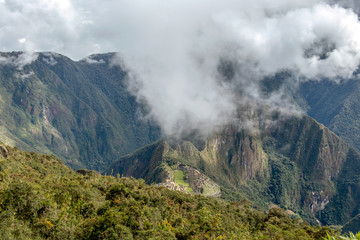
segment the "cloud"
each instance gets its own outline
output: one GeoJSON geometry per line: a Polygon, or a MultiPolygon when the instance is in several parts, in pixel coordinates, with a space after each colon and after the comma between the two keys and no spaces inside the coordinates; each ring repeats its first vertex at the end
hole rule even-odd
{"type": "Polygon", "coordinates": [[[47,58],[45,57],[41,58],[43,62],[44,62],[51,66],[55,66],[58,62],[51,56],[47,58]]]}
{"type": "MultiPolygon", "coordinates": [[[[130,91],[148,108],[145,117],[157,121],[162,127],[165,134],[175,134],[199,129],[204,135],[222,126],[238,115],[237,110],[241,105],[269,105],[270,109],[279,109],[294,112],[300,111],[287,100],[285,86],[312,79],[330,78],[335,80],[352,77],[360,62],[360,24],[358,18],[359,4],[355,1],[315,0],[257,0],[253,1],[237,0],[171,0],[167,1],[155,0],[104,0],[76,0],[8,0],[0,2],[0,51],[22,50],[27,52],[46,51],[56,51],[76,59],[80,59],[93,53],[120,51],[122,66],[130,70],[128,82],[130,91]],[[267,87],[276,89],[264,94],[264,79],[267,87]],[[284,76],[281,83],[274,87],[280,76],[284,76]]],[[[42,60],[51,64],[51,57],[43,57],[42,60]]],[[[90,58],[84,58],[89,63],[99,63],[90,58]]]]}
{"type": "Polygon", "coordinates": [[[277,110],[299,113],[299,109],[290,104],[281,86],[271,94],[263,94],[263,80],[276,78],[279,73],[291,73],[284,81],[294,83],[311,79],[331,78],[335,80],[352,77],[360,62],[360,23],[356,14],[351,10],[322,3],[307,2],[297,5],[279,1],[274,5],[270,5],[268,1],[259,1],[245,5],[242,1],[227,1],[210,6],[200,1],[202,8],[191,2],[163,5],[158,9],[154,7],[140,12],[140,16],[135,16],[133,29],[140,29],[137,24],[151,24],[135,34],[136,49],[128,48],[121,52],[132,74],[129,78],[130,88],[137,97],[139,102],[146,103],[149,108],[148,117],[159,122],[166,134],[176,134],[194,130],[199,130],[205,134],[237,117],[236,110],[243,104],[253,105],[264,104],[271,106],[268,111],[277,110]],[[151,14],[155,11],[157,15],[151,14]]]}
{"type": "Polygon", "coordinates": [[[16,78],[19,78],[23,80],[27,79],[34,75],[34,73],[35,72],[31,71],[28,73],[20,72],[16,72],[15,75],[16,78]]]}
{"type": "Polygon", "coordinates": [[[19,69],[20,71],[25,65],[29,64],[34,61],[38,58],[38,54],[37,53],[27,52],[18,52],[12,55],[4,54],[0,53],[0,65],[6,65],[13,66],[19,69]]]}
{"type": "Polygon", "coordinates": [[[105,64],[105,61],[102,59],[98,60],[94,59],[90,56],[87,57],[80,60],[83,61],[89,64],[105,64]]]}
{"type": "Polygon", "coordinates": [[[77,18],[71,0],[37,0],[33,1],[27,0],[7,0],[0,4],[0,27],[1,31],[0,35],[1,51],[12,51],[16,50],[25,51],[29,51],[29,45],[31,44],[32,51],[65,51],[69,54],[73,48],[77,48],[72,43],[77,42],[77,18]]]}

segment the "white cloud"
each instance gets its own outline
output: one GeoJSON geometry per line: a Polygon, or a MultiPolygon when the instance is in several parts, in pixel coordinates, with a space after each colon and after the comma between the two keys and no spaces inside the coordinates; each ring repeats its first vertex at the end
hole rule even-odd
{"type": "Polygon", "coordinates": [[[83,61],[84,61],[89,64],[105,64],[105,61],[102,59],[98,60],[94,59],[90,56],[87,57],[80,60],[83,61]]]}
{"type": "MultiPolygon", "coordinates": [[[[355,1],[315,0],[256,0],[252,1],[238,0],[168,0],[108,0],[104,1],[92,0],[5,0],[0,9],[0,51],[24,50],[31,53],[37,51],[56,51],[76,59],[80,59],[93,53],[119,51],[128,68],[133,72],[128,85],[140,101],[145,102],[149,108],[149,117],[159,122],[166,133],[171,134],[188,129],[201,129],[205,132],[222,125],[232,118],[240,101],[248,98],[252,101],[263,102],[276,106],[288,106],[280,92],[270,96],[263,97],[258,83],[265,76],[270,76],[282,71],[290,71],[297,74],[293,80],[325,77],[334,79],[350,77],[360,63],[360,24],[357,16],[351,9],[357,12],[359,4],[355,1]],[[230,77],[226,81],[219,73],[219,61],[225,62],[224,67],[230,77]]],[[[42,59],[50,64],[55,62],[49,56],[42,59]]],[[[90,58],[84,58],[88,63],[99,63],[90,58]]]]}
{"type": "Polygon", "coordinates": [[[8,65],[13,66],[19,69],[20,71],[25,65],[29,64],[34,61],[38,58],[38,54],[37,53],[29,52],[20,52],[10,56],[8,55],[6,55],[0,54],[0,65],[8,65]]]}
{"type": "Polygon", "coordinates": [[[42,59],[42,61],[51,66],[55,66],[58,63],[55,58],[56,56],[55,54],[55,57],[53,53],[43,53],[44,57],[40,58],[42,59]]]}
{"type": "Polygon", "coordinates": [[[35,72],[31,71],[28,73],[20,72],[16,72],[15,75],[16,78],[19,78],[23,80],[27,79],[34,75],[34,73],[35,72]]]}
{"type": "Polygon", "coordinates": [[[21,43],[25,43],[26,42],[26,38],[21,38],[17,40],[21,43]]]}
{"type": "Polygon", "coordinates": [[[131,21],[134,35],[134,48],[130,47],[122,51],[125,61],[134,73],[129,83],[140,102],[146,102],[150,109],[149,117],[158,121],[166,133],[171,134],[198,129],[205,133],[229,121],[234,115],[236,109],[244,98],[257,102],[285,108],[289,111],[298,111],[295,107],[287,102],[281,92],[268,96],[262,96],[259,82],[266,76],[271,76],[280,71],[292,71],[302,79],[350,77],[360,63],[360,24],[356,14],[349,10],[325,4],[302,3],[302,7],[280,1],[271,8],[268,1],[264,1],[259,5],[242,5],[243,2],[225,1],[224,5],[220,4],[211,6],[203,4],[204,8],[199,9],[194,2],[176,5],[163,5],[158,8],[145,8],[131,21]],[[234,65],[232,80],[226,82],[218,75],[219,60],[224,60],[234,65]],[[145,24],[144,30],[137,25],[145,24]],[[156,11],[157,15],[151,14],[156,11]]]}

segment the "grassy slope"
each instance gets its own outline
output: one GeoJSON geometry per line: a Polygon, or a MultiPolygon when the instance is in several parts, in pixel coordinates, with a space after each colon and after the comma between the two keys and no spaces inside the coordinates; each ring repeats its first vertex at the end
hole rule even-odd
{"type": "Polygon", "coordinates": [[[193,193],[193,189],[190,186],[189,188],[189,184],[184,178],[184,173],[180,170],[175,170],[173,171],[174,179],[175,183],[179,185],[179,184],[185,187],[186,187],[186,191],[191,193],[192,191],[193,193]]]}

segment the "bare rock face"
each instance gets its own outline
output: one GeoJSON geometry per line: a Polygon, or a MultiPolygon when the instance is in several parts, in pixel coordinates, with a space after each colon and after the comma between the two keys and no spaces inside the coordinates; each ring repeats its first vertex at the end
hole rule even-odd
{"type": "Polygon", "coordinates": [[[5,148],[7,147],[5,147],[1,145],[0,144],[0,149],[1,155],[5,158],[9,157],[8,156],[8,150],[5,148]]]}
{"type": "Polygon", "coordinates": [[[82,175],[87,176],[85,175],[97,174],[97,172],[92,170],[80,169],[76,171],[78,172],[76,173],[78,173],[82,175]]]}

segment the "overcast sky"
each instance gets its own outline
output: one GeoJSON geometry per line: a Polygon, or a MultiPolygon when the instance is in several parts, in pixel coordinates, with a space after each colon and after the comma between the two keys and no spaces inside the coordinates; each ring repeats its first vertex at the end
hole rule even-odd
{"type": "MultiPolygon", "coordinates": [[[[195,44],[188,39],[190,35],[201,34],[206,38],[206,32],[210,25],[218,24],[222,21],[232,21],[232,28],[240,27],[243,22],[244,31],[251,34],[249,38],[253,39],[253,31],[260,31],[267,26],[262,26],[262,19],[276,14],[280,15],[300,8],[309,9],[318,3],[332,1],[306,0],[256,0],[252,1],[236,0],[110,0],[0,0],[0,51],[26,50],[31,51],[55,51],[77,59],[93,53],[113,51],[126,51],[130,52],[141,51],[144,55],[151,51],[149,47],[157,44],[173,48],[178,46],[170,44],[173,42],[186,41],[182,44],[195,44]]],[[[349,6],[355,6],[349,1],[344,1],[349,6]]]]}
{"type": "MultiPolygon", "coordinates": [[[[261,99],[258,82],[265,76],[271,76],[280,71],[290,71],[295,73],[294,81],[327,78],[335,80],[352,77],[360,62],[360,24],[357,13],[357,1],[312,0],[118,0],[0,0],[0,51],[11,51],[22,50],[31,53],[37,51],[49,51],[61,53],[77,60],[94,53],[119,52],[131,74],[130,89],[139,100],[148,103],[150,111],[148,116],[159,122],[165,132],[171,134],[179,130],[179,126],[186,128],[195,128],[212,129],[229,121],[233,115],[238,104],[237,92],[242,92],[247,98],[265,101],[269,104],[281,105],[281,94],[261,99]],[[217,72],[220,60],[230,62],[236,67],[232,81],[223,81],[217,72]]],[[[0,64],[7,61],[0,58],[0,64]]],[[[32,59],[29,54],[25,59],[32,59]]]]}

